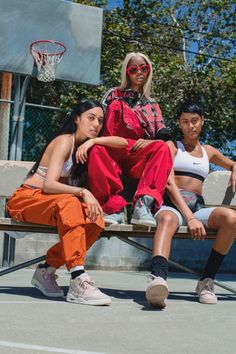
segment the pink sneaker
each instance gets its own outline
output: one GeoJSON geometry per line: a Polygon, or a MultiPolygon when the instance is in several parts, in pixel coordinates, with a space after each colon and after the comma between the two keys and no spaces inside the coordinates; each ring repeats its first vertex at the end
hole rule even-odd
{"type": "Polygon", "coordinates": [[[217,304],[217,297],[214,292],[214,284],[212,279],[210,278],[206,278],[200,281],[199,279],[196,289],[196,293],[198,294],[199,298],[199,302],[205,304],[217,304]]]}
{"type": "Polygon", "coordinates": [[[166,280],[165,280],[161,277],[157,277],[151,274],[150,279],[150,283],[146,290],[146,298],[150,306],[161,308],[165,308],[167,304],[167,298],[169,294],[169,291],[166,280]]]}
{"type": "Polygon", "coordinates": [[[69,302],[87,305],[110,305],[111,301],[110,297],[101,292],[98,288],[96,288],[93,280],[89,277],[87,273],[84,273],[70,281],[70,285],[69,290],[67,296],[67,301],[69,302]]]}
{"type": "Polygon", "coordinates": [[[50,297],[61,297],[65,296],[63,291],[58,285],[56,281],[58,277],[55,273],[56,272],[56,268],[52,267],[44,268],[40,268],[39,265],[38,265],[32,278],[31,283],[32,285],[42,292],[45,296],[50,297]]]}

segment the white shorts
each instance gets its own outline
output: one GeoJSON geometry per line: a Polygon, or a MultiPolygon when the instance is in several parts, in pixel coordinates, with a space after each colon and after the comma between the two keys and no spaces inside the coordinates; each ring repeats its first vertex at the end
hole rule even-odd
{"type": "MultiPolygon", "coordinates": [[[[207,208],[207,207],[199,210],[194,213],[193,214],[196,219],[200,221],[205,225],[203,226],[209,227],[208,225],[208,221],[211,214],[215,208],[216,207],[211,207],[207,208]]],[[[156,213],[155,216],[156,220],[158,215],[159,214],[163,211],[170,211],[174,213],[178,218],[179,222],[179,226],[182,226],[187,225],[185,218],[182,215],[178,210],[172,207],[163,205],[156,213]]]]}

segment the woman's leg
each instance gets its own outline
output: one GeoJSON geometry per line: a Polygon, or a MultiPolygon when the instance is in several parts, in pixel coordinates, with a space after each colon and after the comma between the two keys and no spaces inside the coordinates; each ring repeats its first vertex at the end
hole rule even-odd
{"type": "Polygon", "coordinates": [[[160,256],[161,256],[168,260],[169,259],[171,244],[172,239],[176,231],[180,224],[180,220],[182,220],[178,217],[178,213],[182,219],[180,214],[177,210],[173,211],[169,209],[164,210],[166,209],[161,208],[157,213],[156,216],[157,224],[157,228],[154,236],[153,245],[153,257],[160,256]]]}
{"type": "Polygon", "coordinates": [[[170,171],[172,166],[172,159],[169,148],[165,143],[160,141],[158,142],[153,142],[149,144],[142,149],[134,152],[131,151],[128,155],[128,157],[124,163],[124,168],[127,172],[129,177],[136,179],[139,179],[137,190],[134,196],[134,211],[131,219],[131,223],[136,224],[140,224],[155,227],[156,223],[152,213],[153,206],[155,205],[155,208],[159,208],[162,204],[163,200],[162,198],[170,171]]]}
{"type": "Polygon", "coordinates": [[[151,264],[151,281],[146,291],[146,296],[147,300],[150,305],[155,307],[164,308],[167,304],[166,300],[169,292],[166,280],[168,272],[168,260],[170,252],[171,242],[174,235],[177,229],[182,222],[182,218],[179,212],[172,208],[167,207],[163,207],[156,213],[157,224],[157,228],[154,236],[153,245],[153,256],[151,264]]]}
{"type": "Polygon", "coordinates": [[[120,161],[126,154],[126,149],[108,149],[102,146],[96,145],[89,151],[88,162],[88,174],[89,184],[91,191],[95,197],[101,205],[106,214],[110,214],[117,213],[127,204],[124,198],[119,194],[123,190],[123,186],[120,178],[122,173],[120,165],[120,161]]]}
{"type": "Polygon", "coordinates": [[[158,208],[161,206],[163,201],[162,197],[164,193],[166,186],[168,177],[172,167],[172,158],[169,147],[163,142],[159,141],[157,142],[153,142],[145,146],[145,147],[138,151],[129,153],[128,157],[125,162],[127,169],[129,177],[136,179],[139,179],[137,190],[134,197],[134,204],[137,200],[137,199],[145,195],[148,195],[154,198],[158,208]]]}
{"type": "Polygon", "coordinates": [[[228,252],[236,236],[236,212],[230,209],[222,207],[215,208],[205,208],[194,214],[196,217],[205,223],[205,225],[213,229],[217,229],[217,233],[216,238],[213,243],[213,246],[202,275],[196,289],[201,303],[217,303],[217,298],[214,292],[213,280],[221,265],[223,261],[225,256],[228,252]],[[201,217],[205,212],[207,216],[208,210],[212,210],[207,218],[201,217]]]}
{"type": "MultiPolygon", "coordinates": [[[[80,200],[75,196],[68,194],[58,194],[52,195],[43,193],[40,189],[21,188],[13,195],[8,204],[8,210],[10,215],[17,220],[43,224],[57,226],[60,239],[60,243],[48,250],[46,260],[49,267],[45,268],[41,267],[37,268],[32,280],[32,283],[47,296],[62,296],[62,291],[56,283],[55,272],[56,268],[66,263],[67,269],[76,272],[83,270],[88,238],[88,245],[91,246],[97,239],[104,226],[103,220],[99,218],[95,223],[91,223],[86,216],[85,206],[81,204],[80,200]]],[[[78,302],[83,300],[85,304],[106,304],[110,303],[110,299],[95,288],[93,282],[88,278],[87,274],[81,274],[82,280],[78,276],[76,282],[70,284],[73,285],[73,292],[70,287],[70,294],[73,298],[73,302],[78,302]],[[86,285],[86,289],[81,289],[86,285]],[[89,303],[90,299],[93,303],[89,303]],[[71,295],[72,291],[74,295],[71,295]]]]}

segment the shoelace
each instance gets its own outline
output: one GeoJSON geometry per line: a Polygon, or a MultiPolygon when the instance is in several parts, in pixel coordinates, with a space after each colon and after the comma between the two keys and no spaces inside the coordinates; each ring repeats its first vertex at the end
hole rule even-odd
{"type": "Polygon", "coordinates": [[[80,286],[84,289],[88,289],[90,287],[95,287],[95,284],[93,280],[89,279],[85,279],[81,281],[80,286]]]}
{"type": "Polygon", "coordinates": [[[53,286],[57,288],[58,287],[58,283],[57,285],[56,280],[59,277],[54,273],[49,273],[45,272],[44,274],[44,278],[46,281],[50,281],[50,282],[53,286]]]}
{"type": "Polygon", "coordinates": [[[212,281],[208,281],[204,284],[204,288],[203,286],[202,290],[208,291],[212,293],[214,292],[214,288],[213,283],[212,281]]]}

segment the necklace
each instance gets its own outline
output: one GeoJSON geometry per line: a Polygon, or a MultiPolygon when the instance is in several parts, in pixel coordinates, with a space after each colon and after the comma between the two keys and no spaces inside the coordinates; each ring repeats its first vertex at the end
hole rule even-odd
{"type": "Polygon", "coordinates": [[[185,148],[189,149],[194,152],[197,152],[198,150],[198,145],[188,144],[190,143],[184,143],[183,139],[182,142],[185,148]]]}

